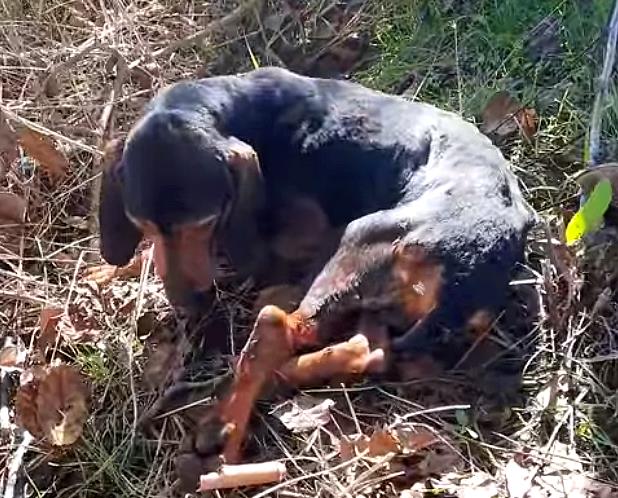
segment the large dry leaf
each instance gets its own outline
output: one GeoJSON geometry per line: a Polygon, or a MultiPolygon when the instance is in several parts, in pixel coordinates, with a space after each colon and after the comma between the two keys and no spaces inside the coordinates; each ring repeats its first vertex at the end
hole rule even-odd
{"type": "Polygon", "coordinates": [[[482,112],[482,123],[479,128],[486,134],[493,135],[502,138],[519,133],[529,139],[533,137],[536,132],[537,126],[537,115],[534,109],[523,106],[506,92],[497,92],[490,100],[482,112]]]}
{"type": "Polygon", "coordinates": [[[25,200],[16,194],[4,192],[5,193],[0,193],[0,224],[22,224],[25,218],[27,205],[25,200]]]}
{"type": "Polygon", "coordinates": [[[314,430],[329,423],[331,419],[331,414],[330,409],[336,404],[331,398],[321,399],[306,395],[301,395],[280,405],[273,410],[273,414],[280,420],[287,429],[295,433],[300,433],[314,430]]]}
{"type": "Polygon", "coordinates": [[[3,178],[9,165],[19,157],[17,137],[14,131],[9,124],[4,114],[0,110],[0,180],[3,178]]]}
{"type": "Polygon", "coordinates": [[[45,171],[51,176],[55,178],[61,178],[65,176],[69,167],[69,163],[67,158],[62,151],[58,150],[52,140],[48,137],[27,127],[23,127],[19,132],[19,143],[28,156],[36,160],[45,171]]]}
{"type": "Polygon", "coordinates": [[[84,424],[88,415],[88,390],[85,380],[78,371],[68,365],[60,365],[43,369],[39,368],[31,374],[30,382],[21,385],[17,393],[15,403],[18,423],[34,435],[46,438],[53,446],[64,446],[73,444],[81,436],[84,424]]]}

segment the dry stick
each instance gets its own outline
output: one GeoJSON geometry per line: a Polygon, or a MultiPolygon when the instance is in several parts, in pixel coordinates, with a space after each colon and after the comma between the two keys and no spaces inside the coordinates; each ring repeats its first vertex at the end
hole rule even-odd
{"type": "Polygon", "coordinates": [[[45,90],[49,81],[56,77],[60,73],[72,67],[80,61],[101,43],[95,38],[90,38],[78,47],[77,52],[65,61],[55,65],[51,68],[47,77],[43,80],[39,89],[35,95],[34,100],[38,99],[45,90]]]}
{"type": "MultiPolygon", "coordinates": [[[[168,46],[155,51],[151,55],[153,59],[170,56],[176,51],[183,48],[187,48],[197,44],[213,33],[224,29],[239,22],[243,16],[253,9],[261,7],[265,0],[247,0],[233,11],[220,19],[215,20],[211,22],[202,29],[185,38],[171,42],[168,46]]],[[[128,68],[132,69],[138,66],[143,60],[143,58],[139,58],[129,64],[128,68]]]]}
{"type": "Polygon", "coordinates": [[[600,157],[600,139],[602,119],[602,106],[608,94],[612,73],[616,55],[616,47],[618,39],[618,1],[615,1],[613,13],[609,24],[607,41],[603,69],[598,80],[598,88],[593,107],[590,126],[589,155],[589,160],[592,166],[598,164],[600,157]]]}
{"type": "MultiPolygon", "coordinates": [[[[9,412],[9,402],[11,386],[12,382],[9,373],[4,369],[0,369],[0,434],[3,435],[9,433],[11,428],[9,412]]],[[[4,348],[14,347],[17,348],[17,344],[14,344],[11,337],[7,336],[4,342],[4,348]]]]}
{"type": "Polygon", "coordinates": [[[96,156],[102,155],[99,149],[74,140],[51,130],[37,123],[35,123],[18,115],[10,110],[5,106],[0,105],[0,110],[8,117],[24,126],[42,134],[68,144],[78,149],[92,154],[96,156]]]}
{"type": "Polygon", "coordinates": [[[286,467],[284,463],[277,461],[269,461],[267,462],[238,465],[223,465],[218,472],[213,472],[200,476],[200,484],[198,492],[203,491],[234,488],[244,486],[252,486],[282,481],[286,474],[286,467]]]}

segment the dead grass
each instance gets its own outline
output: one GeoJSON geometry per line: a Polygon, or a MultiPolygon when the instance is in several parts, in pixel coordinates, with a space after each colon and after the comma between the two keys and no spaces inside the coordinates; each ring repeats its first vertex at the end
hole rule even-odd
{"type": "MultiPolygon", "coordinates": [[[[509,90],[541,115],[539,130],[531,142],[517,138],[502,146],[545,222],[531,235],[527,264],[514,284],[513,302],[493,331],[488,348],[471,351],[467,366],[440,378],[399,384],[367,384],[306,392],[320,398],[331,397],[335,402],[330,423],[301,434],[291,433],[270,412],[274,404],[265,402],[256,416],[250,450],[255,459],[284,458],[290,470],[289,480],[278,488],[221,493],[227,496],[393,496],[415,478],[431,496],[513,496],[514,461],[522,470],[519,477],[559,475],[562,483],[583,472],[604,482],[617,483],[616,375],[618,303],[615,299],[615,239],[608,230],[591,243],[586,255],[571,256],[561,243],[563,209],[574,209],[576,189],[567,176],[581,167],[583,137],[592,103],[592,83],[600,64],[597,40],[612,2],[547,1],[517,2],[410,2],[403,0],[347,2],[353,6],[346,17],[330,1],[316,0],[290,14],[279,2],[255,2],[233,24],[212,26],[195,44],[169,49],[237,9],[237,3],[223,0],[210,3],[168,0],[0,2],[0,106],[13,121],[52,136],[71,160],[67,176],[59,182],[25,156],[8,173],[0,188],[23,196],[29,204],[26,224],[4,227],[0,237],[0,323],[5,336],[34,352],[39,333],[39,314],[44,306],[74,304],[89,312],[97,342],[63,341],[50,354],[79,366],[92,382],[91,414],[80,444],[61,452],[37,440],[31,447],[18,480],[29,496],[88,497],[171,497],[174,458],[186,424],[187,407],[160,422],[152,433],[142,431],[137,421],[160,394],[148,384],[154,378],[147,361],[156,351],[148,341],[167,326],[178,338],[188,325],[180,321],[153,326],[168,311],[159,282],[150,275],[100,288],[82,282],[81,271],[98,261],[93,213],[101,144],[110,133],[125,133],[147,100],[164,85],[178,79],[251,69],[254,65],[279,64],[314,74],[328,75],[342,70],[371,86],[415,96],[461,112],[467,119],[477,119],[484,102],[498,89],[509,90]],[[448,450],[342,461],[337,446],[344,436],[388,425],[408,430],[435,432],[448,450]],[[525,37],[540,20],[550,14],[559,20],[560,53],[553,59],[530,64],[525,37]],[[481,485],[469,482],[486,471],[481,485]],[[572,452],[564,458],[563,445],[572,452]]],[[[224,290],[204,330],[224,330],[227,344],[213,344],[213,335],[202,339],[208,346],[237,351],[251,319],[251,289],[224,290]]],[[[184,376],[193,381],[215,381],[229,370],[227,354],[188,355],[184,376]]],[[[3,433],[1,460],[3,485],[22,434],[13,426],[3,433]]],[[[609,109],[603,136],[616,138],[616,113],[609,109]]],[[[2,378],[2,391],[14,390],[18,378],[9,373],[2,378]]],[[[540,496],[568,496],[564,489],[551,492],[535,481],[540,496]]],[[[213,388],[205,385],[195,406],[208,402],[213,388]]]]}

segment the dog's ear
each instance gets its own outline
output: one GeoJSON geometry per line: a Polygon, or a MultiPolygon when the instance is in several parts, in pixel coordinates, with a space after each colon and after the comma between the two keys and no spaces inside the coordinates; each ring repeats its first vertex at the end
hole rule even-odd
{"type": "Polygon", "coordinates": [[[129,263],[142,236],[141,231],[127,218],[123,197],[123,189],[120,169],[120,165],[124,148],[124,140],[117,139],[108,142],[105,149],[102,164],[102,178],[99,205],[100,248],[102,257],[107,263],[117,266],[123,266],[129,263]]]}
{"type": "Polygon", "coordinates": [[[264,202],[264,190],[262,174],[257,154],[251,146],[235,138],[230,138],[229,145],[225,153],[227,163],[229,167],[233,178],[235,195],[231,202],[231,210],[226,217],[223,237],[226,249],[236,269],[241,273],[253,272],[262,262],[265,255],[265,245],[259,235],[257,219],[264,202]]]}

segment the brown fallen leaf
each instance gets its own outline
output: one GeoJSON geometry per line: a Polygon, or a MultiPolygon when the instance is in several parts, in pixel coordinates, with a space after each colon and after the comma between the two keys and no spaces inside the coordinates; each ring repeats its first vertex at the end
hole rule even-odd
{"type": "Polygon", "coordinates": [[[49,347],[55,343],[58,336],[58,325],[64,314],[64,308],[56,307],[46,307],[41,310],[39,321],[40,333],[38,341],[38,347],[43,352],[49,347]]]}
{"type": "Polygon", "coordinates": [[[143,268],[153,249],[149,248],[136,256],[125,266],[121,267],[106,264],[90,267],[85,270],[83,276],[84,281],[96,283],[98,285],[103,286],[108,284],[115,280],[125,280],[140,277],[143,268]]]}
{"type": "Polygon", "coordinates": [[[534,109],[523,106],[518,102],[507,92],[502,91],[497,93],[491,98],[482,112],[482,122],[480,126],[481,131],[488,135],[494,135],[501,139],[519,133],[529,139],[533,137],[537,129],[537,115],[534,109]]]}
{"type": "Polygon", "coordinates": [[[100,338],[101,330],[97,322],[86,303],[74,303],[69,306],[66,313],[64,308],[52,306],[46,307],[41,310],[39,322],[40,326],[40,333],[38,341],[39,350],[44,353],[46,349],[56,344],[57,340],[60,338],[71,343],[88,343],[95,342],[100,338]]]}
{"type": "Polygon", "coordinates": [[[82,433],[84,424],[88,415],[88,389],[84,378],[76,369],[67,365],[58,365],[43,369],[39,368],[31,374],[30,382],[21,385],[16,394],[15,404],[18,424],[36,436],[46,438],[53,446],[63,446],[70,445],[77,441],[82,433]]]}
{"type": "Polygon", "coordinates": [[[362,434],[358,434],[351,436],[344,436],[339,443],[339,450],[340,456],[343,461],[347,461],[356,456],[362,454],[367,457],[372,458],[384,456],[390,453],[398,453],[401,449],[401,444],[396,434],[389,430],[377,430],[370,436],[362,434]]]}
{"type": "Polygon", "coordinates": [[[439,443],[441,440],[437,434],[425,428],[402,426],[396,430],[397,437],[400,443],[403,453],[413,453],[427,448],[434,444],[439,443]]]}
{"type": "Polygon", "coordinates": [[[25,218],[27,205],[25,200],[21,197],[13,193],[3,192],[5,193],[0,193],[0,224],[19,224],[23,223],[25,218]]]}
{"type": "Polygon", "coordinates": [[[17,137],[14,131],[9,124],[4,114],[0,110],[0,180],[3,179],[5,173],[12,162],[18,159],[19,155],[17,137]]]}
{"type": "Polygon", "coordinates": [[[305,395],[301,395],[280,405],[274,409],[272,413],[281,421],[286,428],[294,433],[300,433],[314,430],[329,423],[331,419],[331,414],[330,409],[336,404],[331,398],[323,399],[319,399],[312,396],[305,395]]]}
{"type": "Polygon", "coordinates": [[[23,127],[19,132],[18,137],[19,143],[28,156],[36,160],[45,171],[53,178],[62,178],[66,175],[69,165],[68,160],[64,153],[57,149],[53,141],[48,137],[27,127],[23,127]]]}
{"type": "Polygon", "coordinates": [[[401,443],[395,432],[385,430],[381,430],[373,433],[368,442],[367,453],[368,457],[374,457],[383,456],[392,453],[397,453],[401,451],[401,443]]]}

